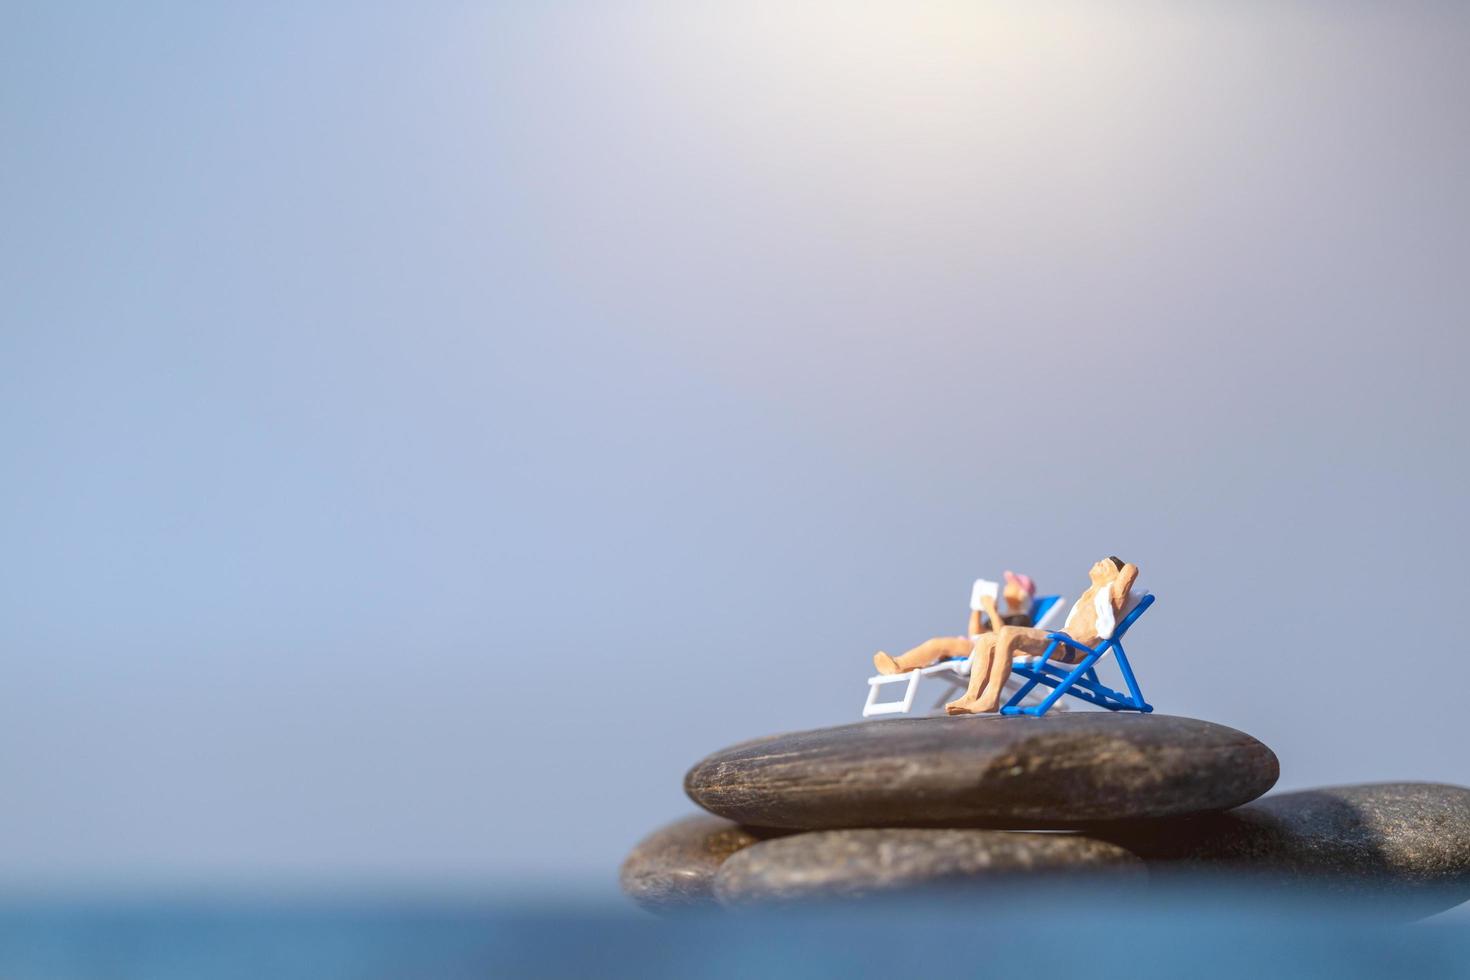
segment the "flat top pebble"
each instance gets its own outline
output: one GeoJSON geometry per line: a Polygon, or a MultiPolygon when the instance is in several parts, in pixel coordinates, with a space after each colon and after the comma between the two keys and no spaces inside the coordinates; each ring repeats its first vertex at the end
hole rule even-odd
{"type": "Polygon", "coordinates": [[[1111,821],[1160,818],[1224,810],[1251,801],[1270,789],[1280,772],[1275,754],[1255,738],[1223,725],[1181,717],[1100,712],[1071,712],[1038,718],[986,716],[910,718],[869,722],[758,739],[715,753],[694,766],[684,779],[687,794],[706,810],[746,825],[798,829],[906,826],[984,826],[1023,829],[1084,828],[1111,821]]]}

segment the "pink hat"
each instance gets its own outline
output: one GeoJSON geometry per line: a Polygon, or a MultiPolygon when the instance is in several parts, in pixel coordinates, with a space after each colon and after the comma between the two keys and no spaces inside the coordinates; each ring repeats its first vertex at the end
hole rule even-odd
{"type": "Polygon", "coordinates": [[[1007,582],[1016,584],[1029,596],[1034,596],[1036,589],[1033,579],[1029,576],[1022,574],[1017,574],[1008,570],[1004,572],[1004,576],[1007,582]]]}

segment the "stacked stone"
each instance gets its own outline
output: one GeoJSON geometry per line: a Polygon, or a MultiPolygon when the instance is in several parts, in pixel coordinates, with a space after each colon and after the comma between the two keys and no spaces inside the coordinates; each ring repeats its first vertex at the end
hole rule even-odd
{"type": "Polygon", "coordinates": [[[626,858],[621,877],[624,892],[652,911],[852,896],[1080,874],[1136,881],[1181,872],[1223,871],[1280,886],[1303,885],[1351,895],[1392,896],[1395,910],[1411,917],[1432,913],[1470,898],[1470,789],[1429,783],[1371,784],[1265,796],[1280,775],[1275,753],[1248,734],[1214,723],[1171,716],[1080,712],[1029,718],[982,716],[895,719],[771,737],[732,746],[697,763],[684,778],[687,795],[712,815],[686,818],[651,834],[626,858]]]}

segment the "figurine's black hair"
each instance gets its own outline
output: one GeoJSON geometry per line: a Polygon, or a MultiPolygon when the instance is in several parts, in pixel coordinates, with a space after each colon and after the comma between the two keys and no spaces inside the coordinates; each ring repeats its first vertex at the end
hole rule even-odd
{"type": "Polygon", "coordinates": [[[1109,556],[1108,560],[1113,563],[1115,570],[1120,571],[1123,569],[1125,563],[1121,559],[1116,556],[1109,556]]]}

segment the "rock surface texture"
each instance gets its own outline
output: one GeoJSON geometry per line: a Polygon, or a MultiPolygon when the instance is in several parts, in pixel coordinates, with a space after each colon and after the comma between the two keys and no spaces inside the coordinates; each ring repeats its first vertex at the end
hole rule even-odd
{"type": "Polygon", "coordinates": [[[1369,898],[1381,897],[1405,913],[1420,915],[1450,907],[1470,898],[1470,788],[1430,783],[1381,783],[1335,787],[1272,795],[1228,813],[1106,831],[1107,835],[1150,859],[1156,868],[1190,872],[1222,870],[1279,885],[1317,888],[1369,898]]]}
{"type": "Polygon", "coordinates": [[[642,906],[652,911],[668,911],[714,904],[712,885],[717,870],[730,855],[762,839],[730,821],[706,815],[695,815],[667,825],[640,841],[623,863],[620,874],[620,884],[623,891],[642,906]]]}
{"type": "Polygon", "coordinates": [[[1173,716],[1077,712],[1032,718],[994,716],[910,718],[857,724],[764,738],[719,751],[694,766],[685,777],[686,793],[703,808],[744,825],[805,830],[870,827],[997,827],[1021,829],[1082,829],[1111,822],[1172,817],[1225,810],[1249,802],[1269,790],[1280,774],[1276,755],[1257,739],[1223,725],[1173,716]]]}
{"type": "Polygon", "coordinates": [[[1022,876],[1032,879],[1087,873],[1138,879],[1146,874],[1142,860],[1116,844],[1076,834],[1011,832],[994,830],[889,828],[837,830],[802,833],[754,844],[729,857],[715,875],[714,892],[722,903],[730,905],[824,898],[847,898],[927,887],[957,887],[995,884],[1022,876]]]}

